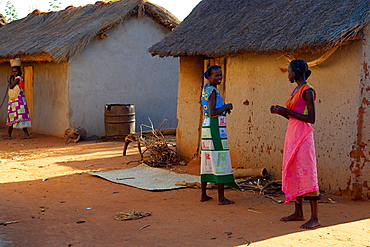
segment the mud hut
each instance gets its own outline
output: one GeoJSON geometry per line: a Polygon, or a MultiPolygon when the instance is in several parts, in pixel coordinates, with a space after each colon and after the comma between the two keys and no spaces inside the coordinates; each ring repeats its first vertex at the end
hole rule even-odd
{"type": "Polygon", "coordinates": [[[370,31],[368,26],[370,19],[370,0],[338,1],[323,0],[307,1],[294,0],[284,1],[268,0],[264,1],[250,0],[203,0],[196,6],[188,17],[170,34],[149,49],[153,56],[166,57],[180,57],[180,81],[179,79],[177,146],[179,153],[190,158],[198,155],[202,112],[199,102],[202,86],[205,82],[202,76],[207,65],[215,63],[220,65],[223,69],[224,78],[221,90],[227,102],[233,103],[234,107],[232,114],[228,118],[228,131],[230,151],[234,167],[259,168],[263,167],[273,172],[277,179],[281,174],[281,167],[284,137],[286,128],[286,119],[270,114],[269,107],[274,104],[284,105],[287,98],[294,86],[288,82],[286,71],[288,62],[295,58],[302,58],[309,62],[312,75],[308,81],[317,91],[317,119],[314,125],[320,186],[322,190],[354,199],[370,199],[369,185],[370,179],[370,149],[369,145],[370,133],[370,79],[369,75],[370,31]]]}
{"type": "MultiPolygon", "coordinates": [[[[31,111],[33,131],[62,137],[64,132],[68,127],[83,127],[89,135],[105,136],[104,112],[106,104],[135,104],[136,127],[138,131],[141,124],[149,124],[149,117],[157,128],[164,118],[168,119],[163,128],[176,128],[176,105],[179,58],[153,58],[147,50],[151,46],[162,39],[178,25],[179,20],[164,8],[143,0],[124,0],[112,2],[101,2],[79,7],[70,6],[61,11],[45,13],[35,10],[26,17],[1,27],[0,38],[0,75],[1,96],[6,90],[6,77],[10,72],[9,59],[16,57],[21,58],[25,79],[26,95],[31,111]]],[[[5,126],[6,116],[6,106],[1,111],[0,120],[5,126]]]]}

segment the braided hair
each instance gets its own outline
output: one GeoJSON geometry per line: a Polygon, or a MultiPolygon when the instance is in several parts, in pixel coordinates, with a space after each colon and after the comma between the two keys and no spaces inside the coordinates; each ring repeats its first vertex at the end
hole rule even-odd
{"type": "Polygon", "coordinates": [[[290,62],[290,65],[294,73],[294,80],[299,80],[302,76],[305,80],[306,79],[311,75],[311,70],[308,69],[308,66],[305,60],[301,59],[295,59],[290,62]]]}

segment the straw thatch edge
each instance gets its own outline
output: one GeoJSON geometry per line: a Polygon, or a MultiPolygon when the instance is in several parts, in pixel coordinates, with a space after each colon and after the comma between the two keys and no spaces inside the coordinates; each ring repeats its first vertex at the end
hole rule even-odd
{"type": "Polygon", "coordinates": [[[68,61],[82,52],[91,41],[99,39],[100,35],[122,23],[126,20],[133,17],[140,18],[144,16],[148,18],[171,31],[181,22],[178,19],[164,8],[143,0],[121,0],[123,1],[107,2],[99,1],[95,3],[80,7],[69,6],[60,11],[42,12],[35,10],[26,17],[12,22],[6,26],[3,33],[0,33],[0,40],[3,39],[2,46],[2,53],[0,56],[0,63],[9,62],[9,58],[20,57],[24,62],[49,62],[62,63],[68,61]],[[64,19],[71,25],[71,18],[75,17],[74,23],[78,22],[78,18],[82,17],[85,24],[73,25],[69,28],[62,25],[66,25],[64,19]],[[30,41],[28,34],[17,31],[26,28],[36,36],[32,37],[34,41],[30,41]],[[107,11],[114,11],[113,15],[107,14],[107,11]],[[50,32],[44,27],[51,27],[50,32]],[[38,25],[42,27],[39,34],[38,25]],[[101,11],[105,11],[104,15],[99,14],[101,11]],[[91,22],[86,21],[91,17],[91,22]]]}
{"type": "Polygon", "coordinates": [[[362,37],[358,34],[370,23],[370,0],[339,0],[334,2],[330,0],[304,1],[296,0],[283,1],[267,0],[263,1],[255,0],[231,0],[227,1],[219,0],[202,0],[174,31],[148,49],[152,56],[168,57],[193,56],[226,57],[241,54],[267,55],[293,53],[323,53],[350,40],[362,37]]]}

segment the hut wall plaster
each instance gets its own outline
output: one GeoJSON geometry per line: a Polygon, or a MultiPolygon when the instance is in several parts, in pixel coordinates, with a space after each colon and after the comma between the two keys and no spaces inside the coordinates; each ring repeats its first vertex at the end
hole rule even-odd
{"type": "Polygon", "coordinates": [[[203,114],[200,104],[201,91],[203,76],[203,58],[200,56],[186,56],[180,58],[180,74],[178,98],[177,115],[178,125],[176,134],[177,142],[177,151],[185,157],[192,158],[197,155],[198,151],[200,135],[200,125],[203,114]]]}
{"type": "Polygon", "coordinates": [[[230,152],[234,167],[244,167],[249,168],[260,167],[264,167],[278,175],[280,173],[282,148],[286,126],[286,119],[270,114],[270,106],[277,104],[284,105],[285,101],[293,86],[288,82],[286,74],[281,71],[280,68],[286,68],[287,61],[276,56],[239,55],[235,57],[227,58],[226,79],[225,84],[226,88],[225,101],[233,104],[233,111],[228,117],[227,129],[229,140],[230,152]]]}
{"type": "Polygon", "coordinates": [[[7,79],[7,75],[10,75],[11,69],[9,63],[6,63],[0,64],[0,105],[3,100],[4,96],[6,97],[2,106],[0,109],[0,126],[5,126],[6,121],[7,117],[7,104],[8,100],[7,91],[7,83],[8,85],[7,79]]]}
{"type": "Polygon", "coordinates": [[[165,58],[153,57],[146,51],[149,47],[163,38],[170,31],[146,17],[138,18],[133,17],[127,20],[110,31],[106,39],[99,39],[92,41],[80,55],[71,61],[70,74],[70,88],[71,126],[75,127],[79,126],[85,128],[89,136],[92,134],[100,136],[104,136],[104,105],[109,104],[134,104],[136,116],[136,131],[140,131],[140,124],[150,125],[148,118],[152,120],[156,129],[166,117],[167,121],[162,128],[176,128],[177,124],[176,117],[177,91],[179,63],[178,58],[165,58]]]}
{"type": "Polygon", "coordinates": [[[362,61],[361,82],[360,80],[361,105],[359,109],[358,123],[358,127],[359,131],[358,136],[359,136],[358,143],[360,151],[356,157],[356,167],[351,164],[350,168],[352,172],[360,181],[354,181],[360,189],[359,188],[359,193],[355,193],[354,197],[357,197],[357,194],[362,194],[364,198],[366,194],[368,199],[370,199],[370,131],[370,29],[368,25],[365,29],[365,39],[363,40],[362,61]]]}
{"type": "Polygon", "coordinates": [[[350,175],[346,180],[346,186],[341,187],[339,194],[352,199],[370,199],[370,189],[369,185],[370,179],[370,169],[369,165],[370,157],[370,150],[369,146],[370,138],[370,116],[369,112],[370,108],[369,104],[370,104],[370,60],[369,54],[370,50],[370,44],[369,40],[370,36],[370,30],[367,26],[364,31],[365,35],[364,39],[361,40],[362,44],[361,55],[362,60],[359,66],[360,70],[360,77],[358,82],[359,90],[358,108],[354,111],[357,115],[357,121],[355,127],[357,138],[354,142],[351,142],[351,152],[349,153],[350,159],[350,164],[348,168],[350,175]]]}
{"type": "Polygon", "coordinates": [[[69,126],[69,112],[68,91],[68,73],[69,67],[67,63],[56,64],[54,63],[32,63],[34,70],[34,101],[32,123],[32,130],[39,133],[48,134],[56,136],[63,136],[64,132],[69,126]]]}

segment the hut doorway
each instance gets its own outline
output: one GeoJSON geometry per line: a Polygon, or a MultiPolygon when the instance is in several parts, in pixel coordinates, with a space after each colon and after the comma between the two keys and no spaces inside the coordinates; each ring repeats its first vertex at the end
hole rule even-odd
{"type": "Polygon", "coordinates": [[[30,114],[30,115],[32,121],[33,113],[33,97],[34,79],[34,67],[32,66],[24,66],[23,71],[24,69],[24,91],[27,102],[28,107],[30,114]]]}
{"type": "MultiPolygon", "coordinates": [[[[224,58],[215,58],[205,57],[204,60],[204,66],[203,70],[206,71],[209,66],[212,65],[217,65],[221,67],[221,70],[223,75],[223,79],[221,85],[218,86],[218,89],[223,97],[225,97],[226,87],[226,59],[224,58]]],[[[205,79],[203,77],[203,85],[208,82],[204,82],[205,79]]]]}

